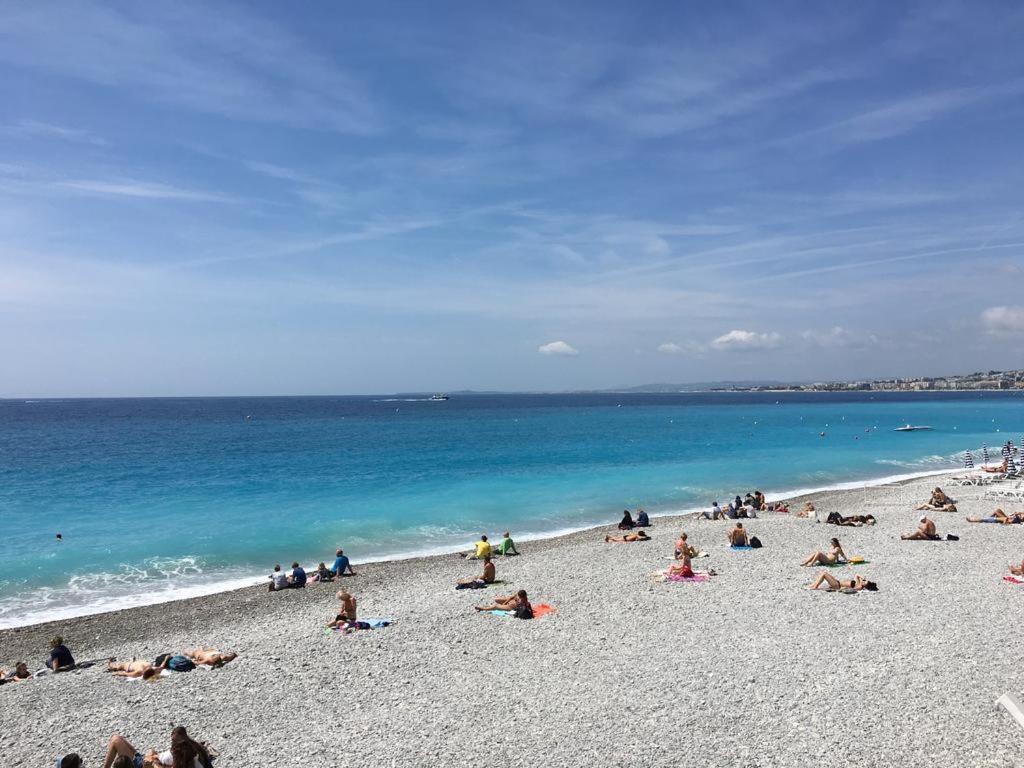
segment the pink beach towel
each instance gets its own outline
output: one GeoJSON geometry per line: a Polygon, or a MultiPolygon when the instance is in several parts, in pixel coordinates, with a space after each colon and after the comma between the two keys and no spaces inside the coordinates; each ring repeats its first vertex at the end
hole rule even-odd
{"type": "Polygon", "coordinates": [[[1015,584],[1024,584],[1024,580],[1012,575],[1004,575],[1002,580],[1015,584]]]}
{"type": "Polygon", "coordinates": [[[705,573],[696,573],[691,577],[667,575],[663,576],[663,580],[669,582],[696,583],[705,582],[709,580],[709,575],[705,573]]]}

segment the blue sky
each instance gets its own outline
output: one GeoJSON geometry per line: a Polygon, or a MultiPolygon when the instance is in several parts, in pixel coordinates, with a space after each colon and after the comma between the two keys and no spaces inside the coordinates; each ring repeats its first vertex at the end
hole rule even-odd
{"type": "Polygon", "coordinates": [[[819,379],[943,373],[1020,366],[1024,346],[1024,194],[1021,127],[1024,122],[1024,8],[1008,3],[405,3],[365,5],[334,3],[44,3],[5,3],[0,21],[0,395],[304,394],[476,389],[559,389],[727,379],[819,379]]]}

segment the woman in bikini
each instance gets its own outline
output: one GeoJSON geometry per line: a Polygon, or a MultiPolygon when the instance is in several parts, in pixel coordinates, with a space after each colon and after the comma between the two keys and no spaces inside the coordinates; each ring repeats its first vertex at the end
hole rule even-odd
{"type": "Polygon", "coordinates": [[[862,590],[873,591],[877,591],[877,586],[874,582],[866,580],[859,576],[849,580],[841,580],[837,579],[827,571],[822,571],[815,582],[807,587],[812,590],[817,590],[823,585],[827,585],[827,591],[850,591],[857,592],[862,590]]]}
{"type": "Polygon", "coordinates": [[[607,543],[618,543],[642,541],[649,541],[650,539],[644,531],[642,529],[636,533],[632,533],[619,537],[613,537],[606,534],[605,541],[607,543]]]}
{"type": "Polygon", "coordinates": [[[807,558],[801,565],[803,566],[826,565],[834,565],[848,562],[848,559],[843,550],[837,538],[831,538],[831,548],[828,553],[818,552],[807,558]]]}

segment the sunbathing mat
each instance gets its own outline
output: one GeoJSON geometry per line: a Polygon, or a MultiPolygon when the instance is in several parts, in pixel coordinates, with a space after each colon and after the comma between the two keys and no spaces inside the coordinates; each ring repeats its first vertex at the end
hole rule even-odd
{"type": "Polygon", "coordinates": [[[734,550],[744,551],[748,551],[753,549],[753,547],[746,545],[730,545],[730,548],[734,550]]]}
{"type": "Polygon", "coordinates": [[[850,565],[856,566],[859,565],[868,564],[870,561],[863,559],[854,558],[849,561],[844,563],[822,564],[822,567],[836,568],[843,567],[850,565]]]}
{"type": "MultiPolygon", "coordinates": [[[[533,606],[534,618],[540,618],[547,615],[556,613],[557,611],[552,605],[540,603],[533,606]]],[[[481,612],[503,617],[513,617],[515,612],[503,610],[490,610],[481,612]]]]}
{"type": "Polygon", "coordinates": [[[1002,577],[1004,581],[1015,584],[1024,584],[1024,579],[1022,579],[1012,575],[1006,575],[1002,577]]]}

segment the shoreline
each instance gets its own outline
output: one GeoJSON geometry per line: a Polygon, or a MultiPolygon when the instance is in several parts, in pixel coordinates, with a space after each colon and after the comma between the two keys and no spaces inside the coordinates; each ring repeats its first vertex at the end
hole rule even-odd
{"type": "MultiPolygon", "coordinates": [[[[47,616],[25,621],[0,619],[0,640],[5,631],[59,623],[82,618],[100,616],[154,606],[191,600],[248,589],[266,585],[266,570],[254,574],[215,581],[209,584],[183,586],[103,600],[87,605],[55,609],[47,616]]],[[[962,471],[963,467],[903,473],[853,481],[843,481],[823,486],[764,491],[771,500],[793,501],[809,495],[843,491],[853,491],[907,482],[926,477],[946,475],[962,471]]],[[[353,565],[361,567],[447,556],[468,550],[472,542],[454,545],[440,545],[412,551],[392,553],[352,560],[353,565]]],[[[595,522],[542,532],[529,532],[514,537],[517,542],[543,542],[606,527],[609,523],[595,522]]],[[[648,513],[653,520],[691,515],[704,509],[707,505],[702,506],[655,510],[648,513]]],[[[609,510],[609,517],[614,518],[618,512],[609,510]]]]}

